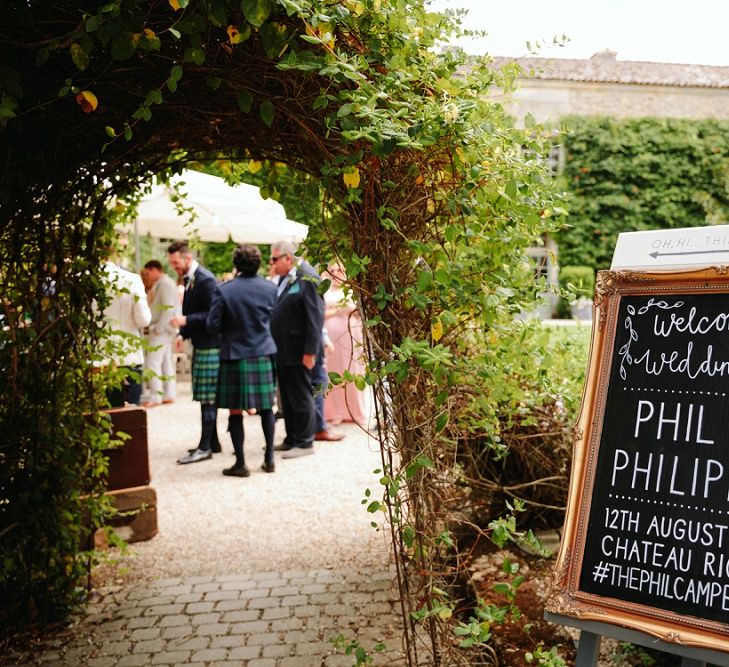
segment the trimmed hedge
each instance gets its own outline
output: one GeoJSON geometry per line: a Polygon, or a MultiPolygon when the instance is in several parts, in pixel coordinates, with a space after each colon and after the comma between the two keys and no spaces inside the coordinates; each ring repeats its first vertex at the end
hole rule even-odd
{"type": "Polygon", "coordinates": [[[564,120],[565,169],[562,175],[564,188],[570,192],[568,227],[557,235],[561,265],[590,265],[597,269],[609,267],[617,236],[620,232],[651,229],[687,227],[726,223],[729,217],[729,123],[710,120],[655,119],[645,118],[625,120],[571,117],[564,120]]]}

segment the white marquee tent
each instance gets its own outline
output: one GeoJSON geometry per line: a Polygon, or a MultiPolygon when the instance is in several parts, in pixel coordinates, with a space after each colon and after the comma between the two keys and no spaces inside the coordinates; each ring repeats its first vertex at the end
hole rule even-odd
{"type": "Polygon", "coordinates": [[[187,211],[179,215],[177,205],[172,201],[175,191],[168,186],[154,185],[151,193],[143,198],[138,207],[138,216],[135,222],[135,233],[139,235],[150,235],[156,238],[175,239],[197,237],[202,241],[225,242],[230,238],[237,243],[269,244],[278,241],[300,242],[307,237],[308,226],[287,219],[283,206],[274,200],[264,200],[260,195],[258,188],[249,184],[228,185],[223,179],[196,171],[186,170],[180,175],[172,178],[173,183],[185,183],[179,186],[182,206],[195,211],[196,217],[191,221],[191,216],[187,211]]]}

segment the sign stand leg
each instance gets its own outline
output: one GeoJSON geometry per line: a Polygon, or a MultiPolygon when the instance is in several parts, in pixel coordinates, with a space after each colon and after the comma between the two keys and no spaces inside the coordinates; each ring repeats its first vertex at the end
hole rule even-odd
{"type": "MultiPolygon", "coordinates": [[[[576,657],[575,667],[595,667],[597,663],[602,636],[588,631],[582,630],[580,634],[578,649],[576,657]]],[[[698,665],[689,665],[686,667],[701,667],[698,665]]]]}

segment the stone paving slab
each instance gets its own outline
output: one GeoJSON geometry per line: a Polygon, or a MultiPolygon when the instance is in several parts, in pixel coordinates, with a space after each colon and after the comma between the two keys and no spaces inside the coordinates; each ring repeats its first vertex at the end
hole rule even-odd
{"type": "Polygon", "coordinates": [[[384,569],[380,571],[347,569],[256,573],[252,574],[165,579],[123,588],[103,590],[77,624],[48,640],[42,648],[32,651],[18,651],[0,658],[0,665],[130,667],[151,665],[281,667],[342,667],[355,665],[355,658],[335,649],[332,641],[339,633],[348,640],[357,639],[369,653],[378,641],[386,645],[386,651],[373,654],[375,665],[403,665],[401,646],[402,629],[393,571],[384,569]]]}

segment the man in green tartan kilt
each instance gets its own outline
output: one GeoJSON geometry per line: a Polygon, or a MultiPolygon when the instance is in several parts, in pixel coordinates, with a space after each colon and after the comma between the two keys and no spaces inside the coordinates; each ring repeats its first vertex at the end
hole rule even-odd
{"type": "Polygon", "coordinates": [[[275,395],[275,371],[274,358],[276,347],[270,332],[270,317],[276,304],[277,288],[257,274],[261,261],[261,251],[254,245],[240,245],[233,252],[233,261],[237,274],[234,279],[216,287],[207,319],[207,328],[210,333],[221,334],[220,363],[217,385],[217,407],[229,409],[228,427],[236,458],[235,465],[222,471],[225,476],[248,477],[250,473],[245,463],[244,444],[243,410],[255,410],[260,417],[266,445],[263,471],[270,473],[274,472],[273,447],[275,420],[272,409],[275,395]]]}
{"type": "Polygon", "coordinates": [[[213,454],[221,451],[216,428],[217,413],[216,398],[219,365],[220,335],[208,332],[206,322],[217,283],[215,276],[196,261],[186,241],[177,241],[168,246],[168,255],[169,263],[183,281],[185,286],[181,316],[172,319],[173,325],[179,325],[182,337],[191,339],[193,345],[192,374],[193,399],[201,402],[201,436],[199,444],[178,460],[179,464],[187,464],[211,459],[213,454]]]}

